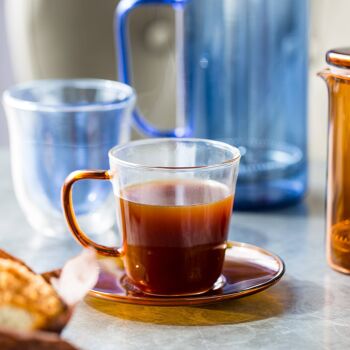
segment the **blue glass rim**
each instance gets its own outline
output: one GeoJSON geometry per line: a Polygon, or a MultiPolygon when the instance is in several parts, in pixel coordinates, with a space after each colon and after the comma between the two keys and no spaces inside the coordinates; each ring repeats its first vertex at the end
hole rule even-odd
{"type": "Polygon", "coordinates": [[[11,87],[3,92],[3,104],[11,108],[29,111],[56,112],[87,112],[122,109],[134,104],[136,97],[134,89],[130,85],[115,81],[103,79],[80,78],[78,79],[49,79],[35,80],[18,84],[11,87]],[[73,103],[51,104],[43,103],[39,101],[33,101],[19,97],[20,93],[42,87],[50,87],[60,89],[66,88],[87,89],[94,89],[103,91],[105,89],[115,90],[116,94],[122,95],[119,101],[114,98],[109,101],[101,102],[89,102],[85,104],[73,103]]]}

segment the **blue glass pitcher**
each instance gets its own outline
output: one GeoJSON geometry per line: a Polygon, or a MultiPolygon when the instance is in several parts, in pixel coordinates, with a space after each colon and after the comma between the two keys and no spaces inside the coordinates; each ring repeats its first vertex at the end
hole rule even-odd
{"type": "Polygon", "coordinates": [[[177,84],[179,92],[177,103],[177,119],[181,124],[174,130],[160,130],[146,121],[137,109],[134,113],[134,121],[139,130],[149,136],[160,136],[177,137],[190,136],[220,140],[240,147],[242,155],[235,204],[238,209],[267,209],[295,203],[304,196],[307,180],[306,141],[308,14],[308,0],[121,0],[116,13],[116,37],[118,50],[120,81],[130,84],[132,79],[128,49],[127,18],[132,9],[141,5],[171,5],[176,11],[177,84]]]}

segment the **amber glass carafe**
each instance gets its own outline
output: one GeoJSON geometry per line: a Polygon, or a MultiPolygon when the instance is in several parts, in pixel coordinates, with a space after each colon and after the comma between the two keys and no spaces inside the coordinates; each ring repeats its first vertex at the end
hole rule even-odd
{"type": "Polygon", "coordinates": [[[329,124],[328,147],[328,166],[327,189],[327,258],[330,265],[334,269],[344,273],[350,274],[350,49],[330,50],[326,55],[327,61],[330,66],[319,74],[327,83],[329,95],[329,124]]]}

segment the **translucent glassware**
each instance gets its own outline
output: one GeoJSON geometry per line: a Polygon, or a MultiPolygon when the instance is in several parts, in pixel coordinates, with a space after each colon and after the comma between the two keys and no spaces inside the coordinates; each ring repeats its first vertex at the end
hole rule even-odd
{"type": "Polygon", "coordinates": [[[132,71],[129,66],[127,39],[127,15],[135,7],[145,4],[172,5],[176,11],[176,51],[178,76],[177,81],[178,92],[177,111],[178,128],[174,130],[158,130],[144,119],[139,112],[134,115],[136,123],[140,130],[151,136],[183,136],[188,135],[224,141],[239,147],[242,155],[240,173],[238,179],[235,205],[237,209],[268,209],[298,202],[305,194],[307,182],[306,128],[307,96],[308,29],[308,0],[152,0],[121,0],[117,10],[117,44],[119,48],[119,67],[120,79],[124,82],[131,84],[132,71]]]}
{"type": "Polygon", "coordinates": [[[329,112],[328,159],[327,194],[327,256],[328,262],[332,268],[341,272],[350,274],[350,48],[329,51],[326,57],[330,67],[318,73],[323,78],[327,84],[329,95],[329,112]]]}
{"type": "Polygon", "coordinates": [[[83,170],[75,171],[67,177],[62,192],[62,200],[67,222],[72,233],[81,245],[93,247],[99,254],[112,257],[122,257],[128,282],[124,280],[131,288],[147,294],[159,296],[180,296],[200,294],[223,287],[225,283],[222,273],[239,165],[240,153],[238,149],[222,142],[200,139],[153,138],[146,140],[140,140],[112,148],[109,152],[110,165],[109,170],[83,170]],[[120,248],[103,246],[92,241],[76,223],[71,195],[72,186],[82,179],[110,180],[114,189],[118,210],[118,220],[124,243],[120,248]]]}
{"type": "MultiPolygon", "coordinates": [[[[17,198],[29,222],[36,230],[56,237],[68,235],[61,205],[61,187],[66,176],[71,172],[80,168],[99,168],[108,166],[108,150],[115,145],[129,140],[130,132],[130,118],[135,99],[134,91],[127,85],[116,82],[94,79],[81,79],[77,80],[43,80],[24,83],[11,88],[4,93],[3,99],[9,128],[13,182],[17,198]]],[[[79,222],[89,232],[96,234],[103,233],[113,226],[115,219],[115,210],[110,189],[105,183],[100,182],[86,181],[74,191],[73,197],[79,222]]]]}

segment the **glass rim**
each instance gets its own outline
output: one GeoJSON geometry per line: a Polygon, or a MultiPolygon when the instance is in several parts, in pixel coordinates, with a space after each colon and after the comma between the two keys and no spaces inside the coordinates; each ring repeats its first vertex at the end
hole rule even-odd
{"type": "Polygon", "coordinates": [[[29,111],[56,112],[91,112],[96,111],[121,109],[134,102],[136,95],[134,89],[129,85],[116,81],[106,79],[84,78],[79,78],[75,79],[42,79],[29,81],[17,84],[5,90],[2,97],[4,105],[16,109],[29,111]],[[119,101],[110,101],[98,103],[94,102],[82,105],[80,104],[69,104],[55,105],[47,104],[36,101],[27,100],[14,96],[15,93],[47,85],[48,84],[57,87],[61,87],[82,88],[87,87],[99,89],[111,88],[125,93],[125,97],[119,101]]]}
{"type": "Polygon", "coordinates": [[[317,75],[324,79],[330,77],[336,79],[347,81],[349,81],[350,79],[350,68],[345,68],[337,67],[329,65],[323,69],[317,72],[317,75]]]}
{"type": "Polygon", "coordinates": [[[239,149],[224,142],[214,140],[198,138],[178,138],[175,137],[171,138],[153,138],[133,141],[120,145],[115,146],[109,150],[108,155],[111,163],[120,165],[132,168],[148,170],[183,171],[203,170],[224,167],[230,166],[239,163],[241,156],[239,149]],[[156,144],[162,142],[179,142],[206,143],[217,148],[228,151],[232,153],[232,157],[220,162],[207,165],[189,166],[161,166],[140,164],[120,159],[114,153],[133,146],[140,146],[150,144],[156,144]]]}

